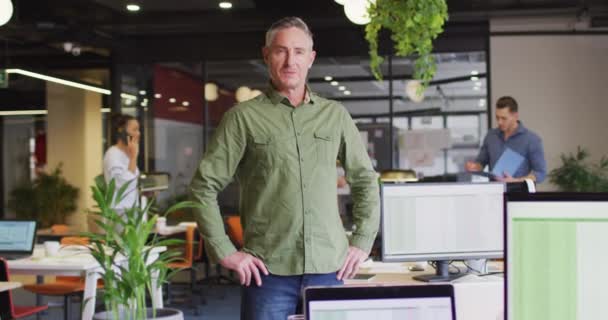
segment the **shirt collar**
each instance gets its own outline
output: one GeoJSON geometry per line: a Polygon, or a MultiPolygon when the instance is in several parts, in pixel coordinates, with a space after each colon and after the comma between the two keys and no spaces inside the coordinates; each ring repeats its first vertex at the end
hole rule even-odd
{"type": "MultiPolygon", "coordinates": [[[[277,91],[272,83],[269,83],[268,88],[267,86],[266,93],[267,97],[271,100],[272,104],[277,105],[280,103],[286,102],[286,104],[291,105],[288,99],[283,95],[277,91]]],[[[307,83],[305,89],[305,95],[303,103],[307,104],[312,103],[314,104],[316,97],[315,93],[311,90],[307,83]]]]}
{"type": "MultiPolygon", "coordinates": [[[[513,135],[510,136],[509,139],[520,134],[522,134],[528,131],[528,130],[519,119],[518,122],[518,127],[513,135]]],[[[504,139],[504,132],[503,132],[499,129],[497,129],[497,133],[501,139],[504,139]]]]}

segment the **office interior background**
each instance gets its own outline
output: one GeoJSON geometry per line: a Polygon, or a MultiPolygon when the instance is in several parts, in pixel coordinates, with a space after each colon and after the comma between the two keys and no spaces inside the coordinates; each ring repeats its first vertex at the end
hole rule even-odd
{"type": "MultiPolygon", "coordinates": [[[[608,135],[605,85],[608,81],[608,6],[604,1],[460,0],[448,1],[450,17],[443,34],[434,42],[437,72],[422,102],[413,102],[405,95],[405,87],[413,72],[411,57],[394,57],[388,36],[381,40],[384,81],[376,81],[371,74],[363,26],[353,24],[345,17],[342,6],[331,0],[296,2],[269,0],[233,0],[231,9],[221,9],[216,1],[138,1],[140,11],[128,11],[123,0],[51,1],[17,0],[13,18],[0,29],[0,67],[7,76],[0,90],[0,217],[15,217],[7,205],[12,189],[35,177],[38,169],[52,170],[61,162],[64,177],[81,191],[77,209],[68,222],[86,229],[84,209],[92,206],[89,187],[100,172],[103,153],[110,145],[108,117],[112,111],[135,115],[143,125],[139,168],[146,172],[169,172],[170,188],[159,195],[161,205],[182,197],[208,142],[224,112],[239,100],[246,99],[268,86],[267,72],[261,57],[265,29],[281,16],[300,15],[313,29],[317,58],[308,76],[311,89],[326,97],[343,103],[357,122],[377,170],[414,169],[420,177],[442,178],[462,172],[466,161],[474,158],[488,129],[494,126],[493,105],[498,97],[509,94],[519,100],[521,121],[542,137],[549,171],[560,165],[560,156],[584,146],[595,161],[608,153],[604,137],[608,135]],[[415,147],[405,142],[422,129],[450,135],[445,147],[415,147]],[[76,88],[59,83],[61,79],[95,87],[76,88]]],[[[235,189],[230,186],[220,198],[226,212],[236,210],[235,189]]],[[[540,191],[556,189],[547,181],[539,186],[540,191]]]]}

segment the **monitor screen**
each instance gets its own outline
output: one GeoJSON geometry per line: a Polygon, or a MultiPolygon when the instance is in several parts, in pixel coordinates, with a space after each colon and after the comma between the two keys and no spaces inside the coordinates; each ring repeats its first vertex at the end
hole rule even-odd
{"type": "Polygon", "coordinates": [[[506,284],[507,288],[506,319],[515,320],[550,319],[555,320],[576,319],[581,320],[602,318],[606,313],[608,278],[606,267],[608,263],[608,255],[605,251],[608,246],[608,194],[586,194],[558,193],[546,194],[518,195],[510,194],[505,197],[506,201],[506,284]]]}
{"type": "Polygon", "coordinates": [[[483,183],[479,184],[463,183],[414,183],[397,185],[382,185],[382,243],[383,261],[417,261],[486,258],[503,257],[503,201],[504,185],[500,183],[483,183]]]}
{"type": "Polygon", "coordinates": [[[432,286],[371,287],[314,288],[305,290],[306,312],[307,320],[330,320],[335,319],[350,320],[369,319],[384,320],[419,319],[454,320],[454,305],[453,288],[448,285],[432,286]]]}
{"type": "Polygon", "coordinates": [[[26,253],[32,252],[36,233],[36,221],[20,221],[0,220],[0,252],[13,252],[17,253],[21,252],[26,253]]]}

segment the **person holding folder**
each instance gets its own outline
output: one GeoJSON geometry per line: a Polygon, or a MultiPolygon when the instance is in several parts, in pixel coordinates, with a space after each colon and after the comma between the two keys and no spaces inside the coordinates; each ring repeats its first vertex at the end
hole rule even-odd
{"type": "Polygon", "coordinates": [[[506,95],[498,99],[496,103],[496,120],[499,128],[492,129],[488,132],[478,155],[475,161],[468,161],[464,168],[470,172],[480,172],[488,164],[491,172],[490,176],[497,181],[512,182],[519,182],[529,179],[539,183],[545,179],[546,173],[546,163],[544,155],[542,140],[538,135],[525,127],[519,120],[518,105],[515,99],[506,95]]]}

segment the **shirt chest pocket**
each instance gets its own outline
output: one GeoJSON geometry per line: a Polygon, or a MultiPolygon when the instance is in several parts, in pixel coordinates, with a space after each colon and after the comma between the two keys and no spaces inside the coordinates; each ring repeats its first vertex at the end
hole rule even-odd
{"type": "Polygon", "coordinates": [[[279,165],[284,161],[288,161],[295,149],[294,138],[290,136],[280,135],[276,136],[262,135],[256,135],[252,137],[251,151],[258,166],[270,169],[279,165]]]}
{"type": "Polygon", "coordinates": [[[334,166],[336,162],[337,156],[337,139],[331,132],[323,130],[314,132],[314,145],[318,159],[318,163],[323,164],[334,166]]]}

